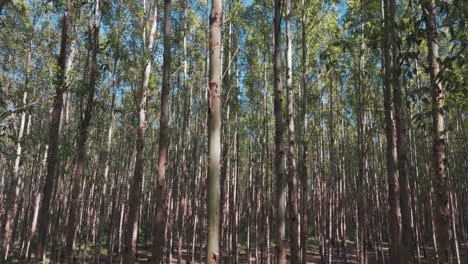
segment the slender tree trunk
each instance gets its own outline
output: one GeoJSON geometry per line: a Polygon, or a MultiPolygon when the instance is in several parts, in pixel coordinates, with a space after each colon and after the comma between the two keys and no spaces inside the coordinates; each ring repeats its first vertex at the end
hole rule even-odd
{"type": "Polygon", "coordinates": [[[77,144],[77,156],[72,181],[70,206],[65,245],[65,256],[64,263],[73,263],[73,248],[76,231],[76,221],[77,211],[79,208],[79,192],[81,183],[81,179],[84,167],[86,150],[85,151],[88,135],[88,128],[91,122],[94,94],[97,84],[99,78],[97,56],[99,52],[99,0],[95,0],[94,5],[94,20],[90,27],[91,33],[92,60],[91,65],[90,80],[87,88],[88,90],[86,107],[83,120],[81,121],[77,144]]]}
{"type": "MultiPolygon", "coordinates": [[[[189,89],[187,71],[188,71],[187,62],[187,35],[188,31],[187,26],[187,2],[185,0],[181,2],[183,12],[182,17],[183,43],[183,73],[182,71],[184,94],[183,99],[183,110],[182,145],[183,149],[182,154],[182,182],[189,181],[189,177],[190,173],[189,169],[189,165],[187,161],[187,153],[191,153],[192,147],[190,140],[191,136],[190,130],[191,128],[191,118],[190,120],[191,113],[192,85],[189,89]]],[[[186,244],[189,245],[189,236],[186,229],[186,220],[188,200],[188,190],[189,186],[182,184],[181,192],[183,196],[180,200],[180,205],[182,212],[178,220],[178,249],[177,264],[181,264],[183,256],[183,243],[184,235],[187,239],[186,244]]]]}
{"type": "Polygon", "coordinates": [[[276,147],[275,162],[275,167],[277,178],[277,223],[276,227],[278,248],[276,253],[277,263],[280,264],[286,264],[286,237],[285,233],[286,203],[285,162],[285,152],[283,142],[284,127],[283,112],[282,78],[281,75],[281,12],[283,1],[281,0],[275,0],[275,11],[273,23],[273,33],[274,51],[273,58],[274,80],[274,104],[275,126],[275,143],[276,147]]]}
{"type": "MultiPolygon", "coordinates": [[[[16,150],[16,155],[13,167],[12,179],[10,185],[10,190],[8,194],[9,198],[6,202],[5,215],[4,220],[3,226],[0,226],[0,230],[2,230],[2,234],[0,234],[1,247],[0,248],[0,263],[2,259],[6,261],[8,259],[9,247],[13,232],[13,223],[17,213],[20,197],[20,193],[23,183],[20,173],[20,163],[22,155],[22,139],[24,134],[26,119],[26,113],[22,111],[21,116],[19,130],[17,135],[16,150]]],[[[31,52],[32,46],[30,41],[26,57],[24,89],[22,103],[24,107],[27,102],[29,82],[30,78],[31,52]]]]}
{"type": "Polygon", "coordinates": [[[368,146],[367,137],[368,133],[367,126],[367,110],[368,112],[367,101],[368,91],[365,91],[365,57],[366,53],[365,30],[365,8],[364,1],[360,0],[360,33],[359,62],[357,90],[357,104],[358,148],[359,155],[358,162],[358,179],[357,186],[359,191],[358,194],[358,231],[360,243],[357,243],[358,249],[358,263],[367,264],[368,234],[369,227],[368,226],[369,221],[368,216],[369,201],[368,197],[368,154],[368,146]]]}
{"type": "Polygon", "coordinates": [[[445,170],[447,162],[446,155],[446,147],[444,127],[444,112],[445,92],[440,79],[439,50],[439,45],[437,40],[436,9],[435,0],[422,0],[422,5],[426,28],[428,51],[428,60],[430,77],[432,92],[432,106],[433,128],[433,152],[434,180],[436,208],[435,212],[436,226],[436,236],[438,245],[439,263],[448,264],[452,264],[452,252],[450,244],[450,224],[449,201],[449,180],[445,170]]]}
{"type": "MultiPolygon", "coordinates": [[[[252,142],[250,142],[248,151],[249,155],[248,168],[248,177],[246,187],[247,191],[246,194],[246,198],[247,208],[252,208],[253,206],[253,202],[252,195],[253,197],[252,179],[253,163],[252,146],[252,142]]],[[[246,235],[246,253],[248,260],[248,264],[251,264],[251,244],[250,240],[251,234],[251,230],[252,214],[247,214],[246,217],[246,226],[247,224],[246,230],[247,228],[246,235]]]]}
{"type": "MultiPolygon", "coordinates": [[[[346,179],[347,169],[346,171],[345,148],[344,150],[345,146],[342,142],[341,152],[342,154],[342,164],[341,168],[342,180],[342,203],[341,201],[342,209],[341,207],[342,213],[342,226],[341,224],[342,232],[342,255],[343,261],[344,263],[348,263],[347,254],[346,238],[347,228],[347,207],[349,203],[347,200],[347,192],[346,183],[347,185],[346,179]]],[[[342,119],[342,137],[344,140],[345,136],[345,128],[344,119],[342,119]]],[[[343,95],[343,91],[342,89],[342,93],[343,95]]]]}
{"type": "Polygon", "coordinates": [[[220,185],[221,131],[221,77],[222,79],[221,66],[222,62],[221,57],[221,51],[222,41],[221,32],[223,13],[223,0],[212,0],[212,7],[210,17],[210,26],[209,53],[210,57],[209,74],[208,101],[208,194],[208,231],[206,264],[215,264],[219,262],[219,232],[220,210],[220,185]]]}
{"type": "MultiPolygon", "coordinates": [[[[26,112],[21,113],[20,125],[17,137],[16,150],[16,155],[14,163],[10,190],[8,194],[8,198],[9,198],[6,202],[5,221],[1,229],[3,234],[0,235],[1,240],[2,242],[0,250],[2,253],[0,257],[0,262],[4,260],[5,262],[8,258],[9,248],[13,232],[13,223],[17,213],[20,197],[20,192],[22,185],[22,179],[19,173],[21,156],[22,154],[22,148],[21,143],[24,132],[25,124],[26,112]]],[[[26,89],[23,94],[23,98],[22,102],[24,106],[27,101],[27,91],[26,89]]],[[[28,78],[26,76],[26,84],[28,78]]],[[[25,88],[27,89],[27,83],[25,88]]]]}
{"type": "Polygon", "coordinates": [[[288,174],[289,208],[289,216],[291,247],[291,263],[300,263],[299,225],[300,218],[298,204],[296,160],[295,148],[296,146],[295,138],[294,117],[294,95],[292,75],[292,35],[290,18],[292,5],[291,0],[286,0],[286,36],[287,40],[286,55],[286,66],[287,70],[286,75],[287,97],[287,121],[289,138],[288,139],[287,170],[288,174]]]}
{"type": "MultiPolygon", "coordinates": [[[[262,172],[264,179],[264,189],[262,193],[263,199],[263,204],[265,205],[270,203],[269,197],[271,197],[269,193],[270,191],[269,185],[268,162],[269,159],[268,150],[268,89],[267,64],[266,55],[264,55],[263,72],[263,113],[263,117],[262,124],[263,122],[262,155],[261,157],[262,161],[262,172]]],[[[264,224],[263,226],[264,244],[262,247],[262,264],[266,263],[270,263],[270,254],[269,250],[270,236],[270,206],[263,206],[263,218],[264,224]]]]}
{"type": "Polygon", "coordinates": [[[305,1],[302,0],[302,16],[301,20],[302,28],[302,71],[302,87],[303,91],[302,96],[302,119],[303,123],[302,132],[302,149],[301,178],[301,211],[301,231],[300,244],[302,251],[302,264],[307,264],[307,250],[308,228],[308,207],[309,209],[308,198],[308,158],[307,133],[308,120],[307,122],[308,90],[308,71],[307,42],[307,23],[305,1]]]}
{"type": "MultiPolygon", "coordinates": [[[[227,66],[222,78],[223,94],[224,101],[226,102],[226,113],[223,117],[223,126],[222,149],[221,163],[220,182],[220,198],[221,202],[220,204],[221,208],[220,213],[220,255],[226,255],[230,254],[226,250],[228,242],[227,236],[228,234],[227,224],[228,220],[228,212],[229,208],[228,204],[229,182],[228,176],[230,165],[230,160],[228,156],[230,149],[230,125],[231,99],[230,92],[232,82],[231,57],[231,52],[233,44],[232,33],[232,22],[230,21],[228,25],[228,35],[226,43],[224,47],[222,55],[224,62],[227,66]]],[[[228,9],[224,14],[225,17],[229,11],[228,9]]]]}
{"type": "Polygon", "coordinates": [[[142,84],[140,92],[139,113],[139,123],[137,133],[136,152],[136,156],[133,180],[129,196],[129,203],[127,223],[124,239],[125,246],[124,251],[124,262],[129,264],[134,263],[136,253],[138,226],[138,217],[141,195],[141,185],[143,179],[145,158],[144,156],[145,144],[146,119],[148,88],[149,80],[151,72],[152,51],[153,47],[157,24],[157,3],[155,0],[153,14],[151,20],[151,27],[147,41],[144,33],[143,38],[147,44],[144,51],[145,59],[145,63],[142,78],[142,84]]]}
{"type": "Polygon", "coordinates": [[[413,249],[413,243],[411,223],[410,198],[408,185],[406,143],[405,127],[403,117],[401,100],[402,96],[402,90],[400,82],[400,36],[398,30],[398,17],[396,0],[389,0],[389,16],[391,27],[391,33],[392,47],[392,69],[385,69],[391,72],[391,83],[394,92],[393,96],[394,108],[394,113],[397,143],[397,155],[398,159],[397,164],[398,176],[400,191],[401,225],[402,223],[400,261],[402,263],[407,263],[411,261],[413,249]]]}
{"type": "Polygon", "coordinates": [[[384,81],[383,85],[385,120],[386,127],[385,131],[386,135],[387,153],[387,170],[388,192],[388,206],[390,243],[390,255],[391,263],[400,264],[401,232],[400,218],[401,216],[399,199],[399,193],[398,172],[396,167],[397,161],[395,124],[392,115],[392,109],[391,104],[392,100],[391,81],[391,20],[389,8],[389,0],[382,0],[383,4],[383,14],[385,25],[385,32],[383,46],[383,55],[382,72],[384,81]]]}
{"type": "Polygon", "coordinates": [[[167,164],[167,159],[169,135],[168,119],[169,117],[169,102],[170,82],[171,48],[171,12],[172,4],[171,0],[164,0],[164,43],[163,66],[163,75],[161,95],[160,131],[159,140],[158,174],[156,185],[156,209],[154,218],[153,251],[152,263],[159,264],[162,259],[163,253],[162,249],[164,242],[161,238],[163,237],[166,224],[165,221],[166,202],[165,179],[167,164]]]}
{"type": "Polygon", "coordinates": [[[58,64],[59,70],[57,77],[56,93],[54,99],[52,112],[49,125],[49,147],[47,155],[47,172],[42,192],[42,202],[39,210],[38,221],[38,238],[36,244],[35,257],[36,261],[41,262],[43,259],[47,242],[48,228],[51,212],[50,208],[53,188],[55,184],[56,170],[59,157],[58,158],[59,131],[61,120],[61,114],[63,106],[63,94],[68,87],[67,77],[72,63],[68,63],[70,58],[69,53],[73,48],[70,44],[70,39],[69,32],[71,25],[73,9],[72,8],[72,0],[67,0],[67,9],[62,19],[62,27],[61,46],[57,64],[58,64]]]}
{"type": "MultiPolygon", "coordinates": [[[[99,220],[100,224],[98,226],[96,237],[97,243],[95,253],[95,257],[99,263],[101,252],[101,239],[104,227],[103,224],[110,224],[109,233],[110,231],[109,237],[113,236],[112,235],[112,222],[113,216],[110,217],[110,221],[107,222],[109,215],[106,214],[106,210],[109,202],[115,202],[107,197],[109,181],[110,160],[111,154],[112,141],[115,112],[114,107],[115,109],[116,89],[116,72],[118,65],[118,56],[114,62],[114,67],[112,75],[112,85],[110,90],[113,90],[112,94],[109,125],[107,132],[106,148],[103,155],[104,156],[103,173],[102,193],[99,204],[98,202],[99,217],[105,219],[99,220]]],[[[108,194],[112,197],[112,193],[108,194]]],[[[108,255],[111,254],[109,250],[108,255]]]]}
{"type": "MultiPolygon", "coordinates": [[[[238,177],[239,145],[239,141],[238,120],[238,97],[236,97],[236,102],[235,127],[237,128],[235,132],[234,137],[233,157],[235,157],[233,172],[232,183],[232,193],[231,207],[233,211],[231,215],[231,221],[232,225],[231,230],[232,238],[231,236],[232,251],[230,261],[231,264],[239,263],[238,255],[239,257],[238,246],[238,217],[239,213],[238,196],[238,177]]],[[[236,91],[238,91],[238,87],[236,85],[236,91]]]]}

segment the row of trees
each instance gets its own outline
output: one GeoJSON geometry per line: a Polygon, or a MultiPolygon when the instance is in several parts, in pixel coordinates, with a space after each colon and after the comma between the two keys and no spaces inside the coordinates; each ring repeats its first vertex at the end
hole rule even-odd
{"type": "Polygon", "coordinates": [[[437,259],[439,263],[463,263],[463,243],[468,240],[466,139],[464,127],[466,122],[466,15],[460,1],[411,0],[343,1],[280,0],[247,2],[214,0],[210,2],[189,0],[139,1],[5,1],[0,1],[0,83],[2,91],[0,117],[0,220],[1,262],[27,262],[74,263],[81,261],[132,263],[146,259],[152,263],[190,262],[223,263],[287,263],[287,252],[291,263],[312,263],[316,254],[322,263],[357,261],[361,263],[421,263],[423,258],[437,259]]]}

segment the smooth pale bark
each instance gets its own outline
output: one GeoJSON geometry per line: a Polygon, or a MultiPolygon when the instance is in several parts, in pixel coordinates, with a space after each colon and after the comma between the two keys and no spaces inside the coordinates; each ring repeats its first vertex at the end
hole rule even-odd
{"type": "Polygon", "coordinates": [[[437,29],[436,20],[437,14],[435,0],[422,0],[422,5],[426,28],[428,51],[428,59],[430,78],[430,83],[432,91],[433,145],[432,153],[433,157],[433,164],[435,196],[436,209],[434,213],[436,222],[436,236],[438,247],[439,263],[448,264],[452,264],[452,252],[450,242],[450,224],[449,201],[449,179],[445,171],[447,162],[446,155],[446,147],[444,127],[444,112],[445,92],[440,80],[439,49],[439,45],[437,39],[437,29]]]}
{"type": "Polygon", "coordinates": [[[275,10],[273,24],[273,40],[274,48],[273,59],[274,81],[274,104],[275,126],[275,143],[276,147],[275,160],[275,166],[277,181],[277,218],[276,229],[277,249],[276,256],[278,264],[286,264],[286,237],[285,233],[286,217],[286,201],[285,152],[283,142],[284,129],[283,110],[283,102],[281,68],[281,12],[283,1],[281,0],[275,0],[274,6],[275,10]]]}
{"type": "Polygon", "coordinates": [[[157,1],[155,1],[153,14],[151,20],[151,28],[148,36],[143,31],[143,38],[146,45],[144,51],[145,61],[142,79],[142,85],[140,90],[139,111],[139,123],[137,131],[136,150],[136,156],[133,179],[129,196],[129,202],[127,224],[125,230],[124,241],[125,247],[123,251],[125,263],[131,264],[135,262],[136,253],[138,226],[138,220],[142,188],[141,185],[143,180],[145,157],[144,158],[145,144],[146,119],[148,88],[151,71],[151,65],[154,41],[154,37],[156,32],[157,22],[157,1]]]}
{"type": "Polygon", "coordinates": [[[292,5],[291,0],[286,0],[286,40],[287,38],[286,47],[286,77],[287,99],[287,115],[288,137],[287,169],[288,177],[288,201],[290,233],[291,253],[291,263],[300,263],[299,224],[300,217],[299,213],[298,202],[296,160],[296,155],[295,150],[296,146],[294,120],[294,93],[292,75],[292,42],[293,34],[291,30],[291,11],[292,5]]]}
{"type": "Polygon", "coordinates": [[[95,0],[94,5],[94,20],[90,27],[92,39],[91,38],[92,58],[89,83],[87,89],[88,90],[86,107],[83,120],[80,125],[77,144],[77,153],[75,166],[72,180],[71,193],[71,197],[67,229],[65,243],[65,256],[64,263],[73,263],[73,248],[75,237],[77,221],[77,211],[79,208],[79,192],[81,183],[81,179],[84,168],[86,150],[85,148],[88,136],[88,128],[91,122],[94,96],[94,92],[96,88],[99,76],[98,67],[97,56],[99,52],[99,0],[95,0]]]}
{"type": "Polygon", "coordinates": [[[220,259],[219,252],[219,233],[220,211],[220,181],[221,135],[221,74],[221,66],[222,62],[221,57],[221,51],[222,39],[221,32],[223,13],[223,0],[212,0],[212,7],[210,17],[210,28],[209,51],[210,60],[209,71],[208,102],[208,182],[208,193],[207,197],[208,217],[208,228],[207,247],[206,264],[212,264],[219,263],[220,259]]]}
{"type": "Polygon", "coordinates": [[[57,64],[59,68],[57,76],[56,94],[55,94],[49,126],[49,137],[47,159],[47,171],[42,191],[42,200],[38,217],[38,238],[36,244],[35,257],[36,261],[41,262],[44,256],[51,212],[51,200],[56,179],[56,169],[58,162],[58,150],[59,132],[61,120],[61,114],[63,106],[63,94],[67,88],[67,78],[71,65],[69,53],[73,49],[70,44],[70,40],[71,14],[73,13],[72,0],[67,0],[67,9],[62,19],[61,46],[57,64]]]}
{"type": "Polygon", "coordinates": [[[168,117],[169,119],[169,103],[170,81],[171,49],[171,12],[172,4],[171,0],[164,0],[164,43],[163,66],[163,75],[161,95],[161,101],[159,145],[158,172],[156,186],[156,209],[154,217],[154,228],[152,253],[153,253],[152,263],[159,264],[163,255],[163,248],[164,242],[161,238],[163,237],[166,224],[165,222],[166,216],[166,202],[165,179],[167,164],[167,155],[169,136],[168,117]]]}

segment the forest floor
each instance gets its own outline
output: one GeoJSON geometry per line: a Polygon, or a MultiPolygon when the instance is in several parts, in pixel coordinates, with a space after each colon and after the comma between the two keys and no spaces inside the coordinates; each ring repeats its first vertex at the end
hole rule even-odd
{"type": "MultiPolygon", "coordinates": [[[[339,253],[335,248],[332,253],[332,263],[342,263],[357,264],[357,258],[355,248],[353,244],[348,244],[347,248],[346,261],[343,258],[341,249],[339,253]]],[[[376,250],[372,249],[368,250],[368,263],[372,264],[389,263],[389,252],[387,247],[383,248],[384,258],[385,258],[383,263],[376,250]]],[[[422,264],[432,264],[436,263],[434,248],[426,247],[425,250],[421,249],[420,252],[421,257],[419,262],[422,264]]],[[[307,263],[313,264],[318,263],[316,264],[322,263],[318,247],[309,250],[307,256],[307,263]]],[[[468,244],[461,244],[460,254],[461,264],[468,264],[468,244]]],[[[138,250],[138,263],[148,263],[151,255],[151,252],[144,250],[138,250]]],[[[245,251],[242,251],[239,257],[239,263],[246,264],[252,264],[256,263],[254,257],[251,257],[249,262],[245,251]]],[[[205,264],[205,261],[199,262],[199,256],[196,256],[196,261],[192,262],[187,260],[188,258],[184,254],[182,262],[184,264],[205,264]]],[[[177,263],[177,256],[175,256],[176,252],[174,252],[171,263],[177,263]]],[[[453,264],[458,263],[454,257],[453,264]]],[[[227,259],[223,263],[230,263],[227,259]]],[[[86,262],[88,264],[90,264],[94,262],[86,262]]],[[[289,253],[288,255],[288,261],[289,259],[289,253]]],[[[119,263],[118,261],[113,263],[119,263]]]]}
{"type": "MultiPolygon", "coordinates": [[[[343,258],[341,250],[338,252],[335,247],[332,254],[332,263],[343,263],[356,264],[357,260],[355,248],[353,244],[348,244],[347,248],[346,261],[343,258]]],[[[389,256],[388,247],[383,248],[384,258],[384,262],[381,261],[381,258],[376,250],[372,249],[368,249],[368,263],[372,264],[389,263],[389,256]]],[[[432,264],[436,263],[435,256],[433,248],[428,247],[420,250],[420,264],[432,264]]],[[[313,264],[318,263],[316,264],[322,263],[320,254],[318,248],[313,248],[307,252],[307,263],[313,264]]],[[[137,259],[136,263],[141,264],[148,263],[150,262],[151,252],[146,249],[139,249],[137,255],[137,259]]],[[[453,261],[454,264],[459,263],[464,264],[468,263],[468,243],[466,244],[462,244],[460,250],[460,257],[461,261],[458,263],[455,257],[453,261]]],[[[247,258],[247,255],[245,251],[241,251],[239,257],[239,264],[255,264],[255,258],[251,255],[250,262],[247,258]]],[[[204,261],[199,262],[200,256],[197,255],[192,263],[184,250],[182,264],[204,264],[204,261]]],[[[78,258],[75,263],[84,264],[97,264],[98,262],[91,258],[84,259],[79,257],[78,258]]],[[[99,262],[99,264],[109,263],[107,256],[102,256],[99,262]]],[[[172,256],[171,263],[177,263],[177,258],[175,250],[172,256]]],[[[118,256],[114,256],[113,263],[111,264],[122,263],[118,256]]],[[[8,263],[9,264],[22,263],[13,257],[8,263]]],[[[227,256],[223,263],[229,263],[227,256]]],[[[289,259],[289,253],[288,255],[288,261],[289,259]]]]}
{"type": "MultiPolygon", "coordinates": [[[[368,263],[372,264],[389,263],[389,252],[387,247],[383,248],[384,256],[384,262],[381,261],[377,251],[373,249],[368,251],[368,263]]],[[[426,256],[424,256],[424,250],[419,251],[421,255],[420,262],[422,264],[431,264],[436,263],[435,253],[433,248],[426,247],[425,252],[426,256]]],[[[309,249],[307,256],[307,263],[314,264],[322,263],[320,254],[318,248],[309,249]]],[[[347,245],[346,263],[353,264],[357,264],[357,258],[355,248],[351,243],[347,245]]],[[[461,264],[468,264],[468,244],[461,244],[460,254],[461,264]]],[[[148,263],[151,253],[144,250],[140,250],[138,256],[138,263],[148,263]]],[[[337,252],[335,248],[332,253],[332,263],[345,263],[345,260],[343,259],[342,252],[337,252]]],[[[253,264],[256,263],[254,257],[251,257],[250,262],[248,261],[245,250],[239,257],[239,263],[245,264],[249,263],[253,264]]],[[[186,260],[186,256],[184,256],[182,263],[185,264],[204,264],[204,261],[200,262],[199,261],[191,262],[186,260]]],[[[177,258],[173,255],[171,263],[177,263],[177,258]]],[[[226,259],[223,263],[230,263],[226,259]]],[[[455,257],[453,263],[457,263],[455,257]]],[[[199,259],[198,255],[196,259],[199,259]]],[[[289,260],[289,253],[288,258],[289,260]]]]}

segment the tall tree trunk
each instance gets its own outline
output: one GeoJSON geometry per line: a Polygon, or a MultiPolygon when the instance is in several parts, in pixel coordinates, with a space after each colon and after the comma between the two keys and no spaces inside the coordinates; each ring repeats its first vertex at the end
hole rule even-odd
{"type": "Polygon", "coordinates": [[[90,77],[89,83],[87,89],[88,90],[86,107],[83,120],[81,120],[78,137],[77,146],[77,156],[72,180],[70,205],[67,228],[65,246],[65,258],[64,263],[73,263],[73,248],[76,230],[77,211],[79,208],[79,192],[81,183],[81,179],[84,167],[86,150],[85,149],[88,136],[88,128],[91,121],[94,96],[94,92],[99,78],[97,56],[99,52],[99,0],[95,0],[94,5],[94,20],[90,26],[90,30],[92,53],[92,57],[90,77]]]}
{"type": "MultiPolygon", "coordinates": [[[[223,74],[222,84],[223,86],[223,97],[226,104],[226,110],[222,121],[224,125],[223,127],[222,148],[220,182],[220,207],[221,205],[220,214],[220,255],[228,255],[226,248],[228,241],[227,237],[228,235],[227,225],[228,217],[227,218],[229,208],[228,204],[229,182],[229,176],[230,160],[228,156],[230,149],[230,125],[231,99],[230,92],[232,80],[231,59],[231,51],[233,46],[232,31],[232,22],[230,21],[228,25],[228,34],[226,43],[223,50],[222,55],[224,62],[227,66],[223,74]]],[[[229,10],[225,10],[224,16],[228,16],[229,10]]]]}
{"type": "MultiPolygon", "coordinates": [[[[8,199],[6,202],[5,217],[5,221],[1,227],[2,233],[0,236],[2,238],[0,252],[1,252],[0,261],[6,261],[8,257],[10,242],[13,232],[13,223],[17,213],[20,197],[20,192],[22,185],[22,179],[19,173],[22,150],[21,142],[24,133],[26,114],[25,112],[21,113],[20,125],[17,137],[16,150],[16,155],[13,167],[12,179],[10,185],[10,189],[8,192],[8,199]]],[[[27,98],[27,90],[23,94],[23,98],[22,102],[25,106],[27,98]]]]}
{"type": "Polygon", "coordinates": [[[209,53],[210,57],[209,74],[208,101],[208,194],[208,231],[206,264],[214,264],[219,262],[219,232],[220,210],[220,185],[221,131],[221,80],[222,76],[221,69],[221,51],[222,41],[221,32],[223,13],[223,0],[212,0],[212,7],[210,17],[210,26],[209,53]]]}
{"type": "Polygon", "coordinates": [[[303,124],[302,131],[302,137],[301,141],[302,145],[302,159],[300,172],[301,172],[300,184],[301,186],[301,218],[301,231],[300,244],[302,251],[302,264],[307,264],[307,250],[308,228],[308,210],[309,206],[308,201],[308,189],[307,191],[308,183],[308,157],[307,134],[307,128],[308,124],[307,120],[308,86],[308,71],[307,42],[307,18],[306,13],[305,0],[302,0],[302,16],[301,20],[302,28],[302,78],[302,116],[301,116],[303,124]]]}
{"type": "Polygon", "coordinates": [[[391,20],[389,8],[389,0],[382,0],[383,4],[383,14],[385,25],[385,32],[383,44],[383,55],[382,72],[384,81],[383,84],[385,122],[386,126],[385,131],[386,135],[387,153],[386,151],[387,169],[388,195],[389,234],[390,232],[390,255],[391,263],[400,264],[401,235],[401,230],[400,217],[401,217],[399,192],[398,173],[396,166],[397,162],[396,140],[395,125],[392,115],[392,109],[391,104],[392,100],[391,79],[391,20]]]}
{"type": "Polygon", "coordinates": [[[357,100],[358,104],[357,109],[358,143],[358,151],[359,155],[358,162],[358,177],[357,188],[359,189],[358,196],[358,231],[360,243],[357,243],[358,249],[358,263],[367,264],[368,222],[368,211],[369,203],[367,194],[368,186],[368,170],[367,166],[368,158],[367,151],[368,153],[367,132],[367,100],[366,98],[367,94],[364,90],[364,73],[365,69],[364,60],[365,55],[364,28],[363,12],[362,1],[361,2],[361,35],[359,67],[359,80],[357,92],[357,100]]]}
{"type": "Polygon", "coordinates": [[[299,221],[298,198],[297,187],[296,158],[295,150],[296,144],[295,139],[294,116],[294,95],[292,73],[292,39],[293,37],[290,23],[292,5],[291,0],[286,0],[286,36],[287,40],[286,55],[286,66],[287,70],[286,75],[287,99],[287,109],[288,141],[287,167],[288,175],[288,187],[289,194],[288,198],[289,204],[289,216],[291,247],[291,263],[300,263],[299,228],[299,221]]]}
{"type": "MultiPolygon", "coordinates": [[[[119,61],[118,56],[115,58],[114,65],[112,75],[112,85],[109,90],[112,90],[112,97],[111,102],[109,126],[107,131],[107,135],[106,148],[103,154],[103,166],[102,170],[103,176],[102,191],[101,199],[98,205],[99,215],[101,219],[109,216],[106,213],[107,206],[109,206],[108,202],[115,202],[107,197],[109,181],[110,160],[111,154],[112,140],[115,114],[115,110],[116,88],[117,83],[116,78],[116,73],[119,61]]],[[[104,227],[103,224],[110,224],[110,233],[112,233],[112,215],[109,222],[106,221],[109,219],[105,219],[99,220],[100,224],[98,227],[96,238],[97,242],[95,253],[95,257],[99,263],[101,252],[101,239],[104,227]]],[[[113,236],[109,233],[109,237],[113,236]]],[[[110,197],[113,194],[109,193],[110,197]]],[[[112,253],[109,252],[108,255],[112,253]]]]}
{"type": "MultiPolygon", "coordinates": [[[[188,84],[187,71],[188,71],[187,62],[187,20],[187,0],[183,0],[181,3],[182,15],[183,45],[183,54],[182,52],[183,59],[182,63],[183,67],[182,78],[183,82],[182,83],[184,91],[182,100],[183,108],[183,114],[182,137],[181,141],[183,146],[181,163],[182,171],[182,182],[189,182],[190,168],[187,159],[188,153],[191,153],[192,148],[190,140],[191,136],[190,130],[191,128],[191,122],[190,118],[191,112],[192,86],[188,84]]],[[[189,245],[189,236],[186,229],[186,220],[188,197],[189,191],[188,193],[189,186],[182,184],[181,190],[182,196],[179,202],[179,206],[182,212],[179,216],[178,223],[178,237],[177,264],[181,264],[183,255],[183,240],[185,235],[187,245],[189,245]]]]}
{"type": "Polygon", "coordinates": [[[402,90],[400,82],[400,36],[398,30],[398,22],[397,5],[396,0],[389,0],[389,9],[391,24],[391,33],[392,47],[392,68],[386,70],[390,71],[391,77],[391,83],[394,92],[393,96],[394,108],[394,113],[397,143],[397,156],[398,160],[397,164],[400,193],[401,222],[402,226],[401,238],[400,263],[407,263],[411,260],[413,249],[410,204],[407,169],[406,141],[405,128],[403,117],[401,99],[402,101],[402,90]]]}
{"type": "Polygon", "coordinates": [[[136,156],[133,180],[129,196],[129,202],[127,224],[124,241],[125,245],[124,252],[124,262],[129,264],[134,263],[136,253],[138,226],[138,217],[141,195],[141,188],[144,172],[144,163],[146,121],[146,116],[148,89],[149,80],[151,72],[151,63],[153,55],[153,47],[157,24],[157,1],[155,1],[153,14],[151,20],[151,27],[147,40],[146,38],[145,29],[143,35],[144,42],[148,44],[144,48],[145,63],[142,78],[142,84],[140,92],[139,113],[139,122],[137,134],[136,151],[136,156]]]}
{"type": "Polygon", "coordinates": [[[67,0],[67,6],[62,21],[61,46],[57,64],[59,68],[57,76],[56,94],[55,94],[49,126],[49,140],[47,158],[47,172],[42,191],[42,202],[39,210],[38,221],[38,238],[36,243],[35,258],[40,263],[43,259],[47,242],[48,228],[51,212],[50,208],[51,204],[51,200],[56,179],[56,169],[58,162],[59,132],[61,120],[61,114],[63,106],[63,94],[68,87],[68,80],[67,82],[68,73],[71,67],[70,57],[70,53],[73,48],[70,44],[70,38],[69,33],[71,25],[73,9],[71,0],[67,0]]]}
{"type": "Polygon", "coordinates": [[[284,125],[282,103],[283,105],[281,67],[281,12],[283,1],[281,0],[275,0],[275,10],[273,24],[273,33],[274,51],[273,58],[274,80],[274,104],[275,126],[275,143],[276,147],[275,162],[275,167],[277,178],[277,222],[276,227],[278,248],[276,254],[278,264],[286,264],[286,242],[285,229],[286,207],[286,195],[285,172],[285,152],[283,143],[284,125]]]}
{"type": "MultiPolygon", "coordinates": [[[[10,185],[10,190],[8,194],[8,200],[6,201],[5,216],[4,223],[1,223],[0,230],[2,230],[2,234],[0,234],[1,247],[0,248],[0,263],[2,260],[7,260],[9,251],[9,247],[13,232],[13,223],[17,213],[21,188],[23,184],[22,179],[20,176],[20,163],[22,155],[22,139],[24,134],[26,119],[26,113],[22,111],[21,116],[19,130],[17,135],[16,150],[16,155],[13,168],[12,179],[10,185]]],[[[30,42],[26,58],[25,81],[22,103],[24,107],[27,103],[28,87],[30,76],[31,54],[32,46],[30,42]]]]}
{"type": "Polygon", "coordinates": [[[449,180],[445,171],[447,162],[446,155],[446,147],[444,127],[444,113],[443,109],[445,100],[444,91],[439,75],[440,71],[439,58],[439,45],[437,40],[436,17],[437,16],[436,9],[435,0],[422,0],[422,5],[426,28],[428,51],[428,60],[432,93],[433,140],[433,156],[435,197],[436,207],[435,213],[436,223],[436,236],[438,245],[439,263],[447,264],[452,264],[452,255],[450,243],[450,224],[449,201],[449,180]]]}
{"type": "MultiPolygon", "coordinates": [[[[172,4],[171,0],[164,0],[164,43],[163,66],[163,75],[161,95],[160,131],[159,140],[158,175],[157,174],[156,190],[156,209],[154,218],[153,251],[152,263],[159,264],[163,255],[162,247],[164,243],[163,237],[166,224],[165,221],[166,202],[165,181],[165,177],[167,165],[167,158],[169,135],[168,119],[169,117],[169,101],[170,83],[171,49],[171,12],[172,4]]],[[[177,190],[172,191],[177,192],[177,190]]]]}
{"type": "MultiPolygon", "coordinates": [[[[329,133],[329,157],[330,163],[329,161],[330,169],[329,167],[330,179],[330,184],[331,190],[336,190],[336,185],[337,173],[336,168],[337,164],[335,155],[334,122],[334,109],[335,111],[334,103],[335,97],[334,99],[334,94],[333,79],[334,71],[331,71],[329,90],[328,94],[329,114],[329,123],[328,127],[329,133]]],[[[330,192],[330,215],[329,224],[330,222],[329,229],[330,229],[329,234],[330,237],[329,242],[329,263],[331,263],[332,247],[331,242],[332,244],[332,234],[333,220],[332,215],[336,218],[336,214],[332,214],[335,203],[336,198],[335,197],[335,193],[330,192]]]]}

